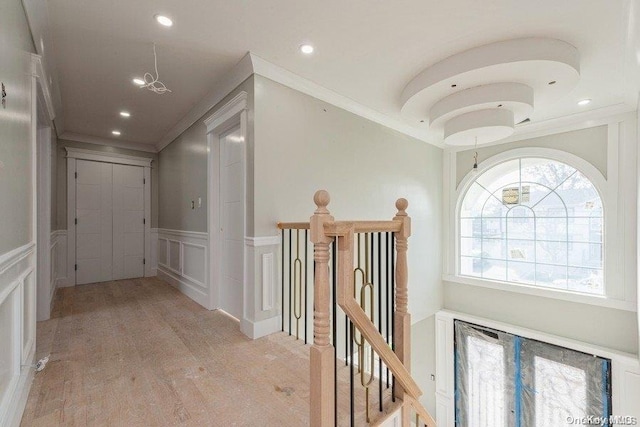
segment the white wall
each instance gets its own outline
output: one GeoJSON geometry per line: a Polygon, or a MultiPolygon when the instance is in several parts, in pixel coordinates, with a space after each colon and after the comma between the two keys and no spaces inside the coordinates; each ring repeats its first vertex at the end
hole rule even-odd
{"type": "Polygon", "coordinates": [[[605,279],[610,285],[620,287],[622,298],[608,301],[578,301],[576,297],[567,296],[563,299],[549,297],[553,292],[542,295],[531,295],[504,289],[492,289],[467,283],[456,277],[455,266],[454,206],[457,198],[456,187],[470,170],[473,163],[473,150],[459,151],[447,150],[445,156],[448,178],[445,202],[446,215],[444,228],[447,232],[444,242],[446,246],[444,261],[444,308],[506,323],[633,354],[638,353],[638,323],[636,311],[637,289],[637,232],[637,142],[635,113],[595,121],[574,125],[565,132],[559,130],[535,137],[478,149],[480,163],[492,156],[515,148],[532,147],[545,147],[568,152],[589,162],[604,174],[608,191],[616,194],[606,194],[616,201],[614,206],[605,206],[605,213],[615,211],[615,215],[607,225],[605,234],[618,236],[605,247],[605,259],[610,268],[605,279]]]}
{"type": "MultiPolygon", "coordinates": [[[[332,199],[328,208],[337,220],[392,219],[396,212],[395,200],[404,196],[409,202],[408,214],[412,217],[412,235],[409,240],[409,308],[415,325],[413,348],[417,362],[413,364],[413,370],[425,395],[426,407],[433,409],[434,401],[429,374],[434,373],[433,316],[442,305],[440,233],[442,202],[442,150],[260,76],[255,76],[254,223],[256,238],[279,235],[276,225],[277,221],[307,221],[315,209],[312,197],[317,189],[327,189],[332,199]]],[[[258,318],[273,316],[274,310],[258,312],[254,315],[258,318]]],[[[260,291],[259,270],[256,279],[256,292],[260,291]]]]}
{"type": "Polygon", "coordinates": [[[5,107],[0,108],[0,426],[18,425],[28,392],[33,370],[28,367],[33,362],[35,347],[36,285],[35,276],[35,251],[34,190],[32,137],[36,127],[36,117],[33,100],[34,70],[31,54],[34,50],[24,11],[20,0],[3,0],[0,5],[0,79],[5,85],[7,95],[5,107]]]}

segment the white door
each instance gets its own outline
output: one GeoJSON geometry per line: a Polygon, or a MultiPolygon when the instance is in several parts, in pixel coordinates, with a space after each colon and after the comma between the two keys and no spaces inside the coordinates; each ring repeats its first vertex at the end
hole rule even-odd
{"type": "Polygon", "coordinates": [[[112,164],[82,160],[77,160],[76,191],[76,284],[84,284],[112,280],[112,256],[113,251],[112,216],[112,164]]]}
{"type": "Polygon", "coordinates": [[[220,187],[221,249],[222,253],[220,293],[220,304],[222,309],[238,319],[242,319],[243,315],[244,258],[244,235],[245,208],[243,158],[244,154],[244,140],[238,126],[222,136],[220,140],[220,187]]]}
{"type": "Polygon", "coordinates": [[[113,169],[113,280],[144,277],[144,167],[114,164],[113,169]]]}

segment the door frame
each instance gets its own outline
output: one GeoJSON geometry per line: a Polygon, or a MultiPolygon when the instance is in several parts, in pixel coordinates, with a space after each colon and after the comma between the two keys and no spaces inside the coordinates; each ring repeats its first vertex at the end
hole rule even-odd
{"type": "Polygon", "coordinates": [[[69,147],[65,147],[67,162],[67,270],[68,286],[76,286],[75,266],[76,262],[76,230],[75,226],[76,210],[76,182],[77,160],[86,160],[106,163],[119,164],[144,167],[144,190],[145,219],[144,232],[144,258],[150,262],[145,262],[144,271],[144,277],[153,276],[151,262],[151,166],[153,159],[150,158],[91,150],[69,147]]]}
{"type": "MultiPolygon", "coordinates": [[[[208,157],[207,162],[207,172],[208,210],[207,214],[209,255],[208,264],[209,304],[207,308],[211,310],[220,308],[220,293],[222,285],[221,270],[222,250],[220,229],[222,224],[221,211],[220,177],[221,171],[221,136],[234,127],[239,125],[241,137],[244,141],[241,162],[243,182],[244,207],[243,212],[243,229],[246,236],[247,202],[246,198],[247,180],[247,171],[246,167],[247,145],[248,95],[246,91],[242,91],[204,120],[207,130],[208,157]]],[[[242,317],[246,317],[246,298],[249,293],[247,289],[247,257],[246,248],[243,244],[243,262],[242,317]]]]}

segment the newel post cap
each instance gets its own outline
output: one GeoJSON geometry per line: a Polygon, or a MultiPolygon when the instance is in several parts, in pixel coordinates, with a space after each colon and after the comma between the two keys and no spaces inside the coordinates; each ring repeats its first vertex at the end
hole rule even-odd
{"type": "Polygon", "coordinates": [[[324,234],[324,223],[333,221],[334,219],[327,208],[330,201],[330,194],[325,190],[317,190],[313,199],[317,207],[313,215],[310,219],[310,238],[313,243],[328,243],[333,239],[328,237],[324,234]]]}
{"type": "Polygon", "coordinates": [[[409,205],[408,201],[404,198],[400,198],[396,201],[395,205],[398,211],[395,215],[394,220],[402,221],[402,229],[398,235],[406,239],[411,235],[411,219],[408,215],[406,211],[409,205]]]}

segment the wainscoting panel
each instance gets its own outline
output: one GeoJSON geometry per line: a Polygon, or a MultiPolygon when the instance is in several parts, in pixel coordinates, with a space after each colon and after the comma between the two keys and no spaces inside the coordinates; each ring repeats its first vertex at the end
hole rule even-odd
{"type": "Polygon", "coordinates": [[[207,284],[208,270],[208,233],[176,230],[158,229],[157,275],[180,290],[185,294],[204,307],[209,309],[210,300],[209,296],[210,290],[207,284]]]}
{"type": "MultiPolygon", "coordinates": [[[[155,276],[157,275],[158,255],[158,228],[151,228],[150,231],[151,236],[150,241],[150,255],[146,258],[145,273],[145,277],[155,276]]],[[[166,263],[166,260],[163,262],[166,263]]]]}
{"type": "Polygon", "coordinates": [[[34,362],[35,352],[36,298],[35,285],[35,243],[30,243],[0,256],[0,345],[2,349],[0,353],[0,426],[7,426],[18,425],[26,401],[33,376],[33,370],[31,366],[34,362]]]}
{"type": "Polygon", "coordinates": [[[51,296],[52,300],[56,289],[59,287],[73,286],[73,281],[67,277],[67,230],[56,230],[51,233],[51,268],[52,270],[51,279],[53,283],[51,289],[51,296]]]}

